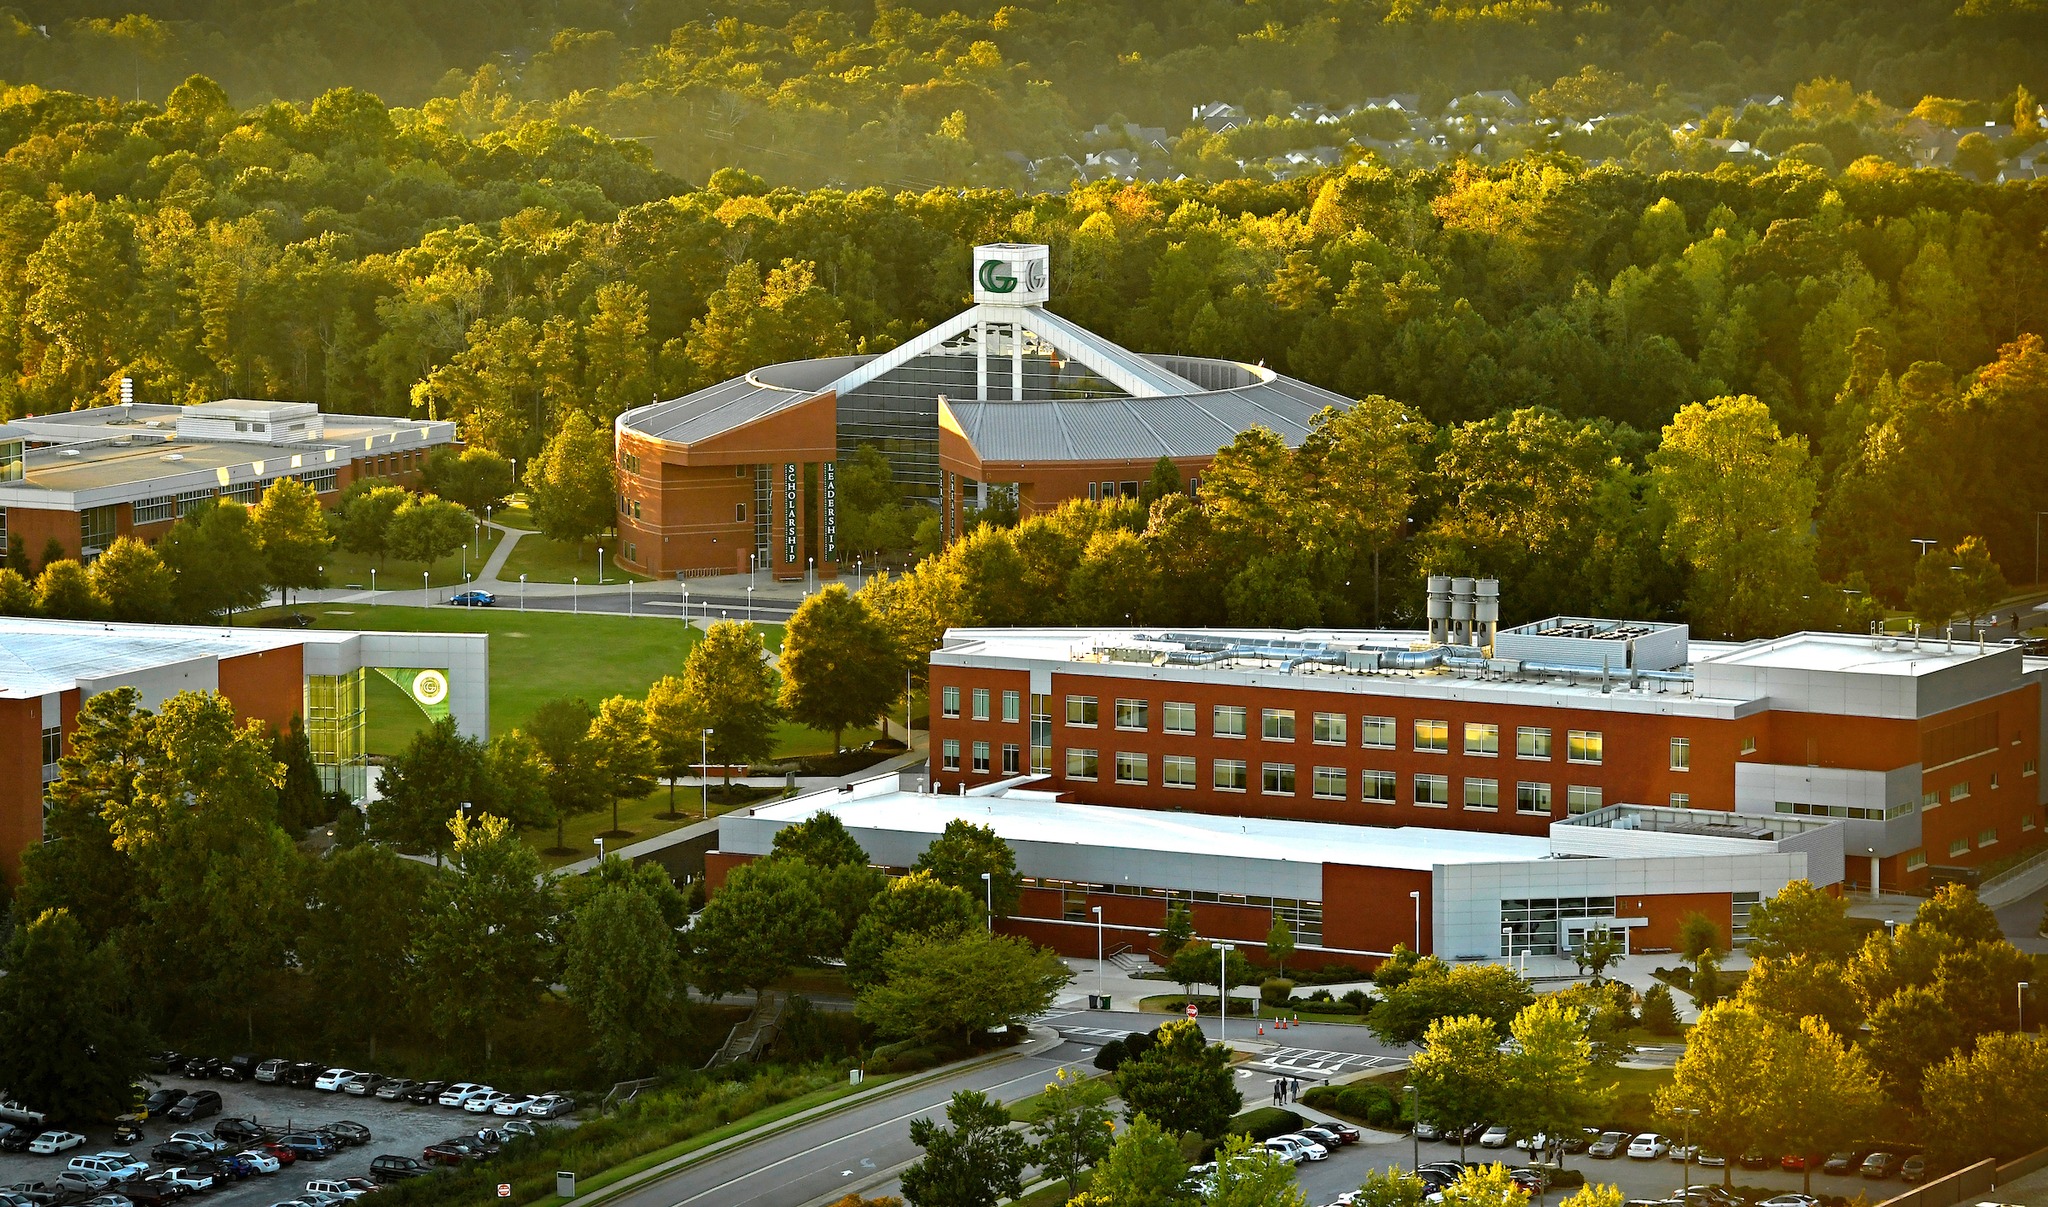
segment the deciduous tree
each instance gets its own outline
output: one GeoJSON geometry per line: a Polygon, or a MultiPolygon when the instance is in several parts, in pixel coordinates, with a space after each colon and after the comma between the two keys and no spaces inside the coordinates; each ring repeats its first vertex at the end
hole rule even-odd
{"type": "Polygon", "coordinates": [[[450,836],[447,822],[467,803],[484,812],[495,812],[495,798],[484,742],[460,732],[452,716],[438,719],[414,734],[403,751],[388,757],[379,771],[379,797],[369,804],[368,818],[371,838],[395,844],[406,851],[434,853],[438,862],[450,836]]]}
{"type": "Polygon", "coordinates": [[[884,958],[897,940],[905,936],[943,937],[962,934],[981,925],[981,908],[961,889],[940,882],[927,871],[917,871],[892,879],[870,903],[847,941],[843,956],[848,983],[858,989],[877,982],[884,976],[884,958]]]}
{"type": "Polygon", "coordinates": [[[78,561],[65,559],[47,563],[37,578],[34,589],[34,605],[38,614],[51,619],[95,620],[100,618],[107,608],[107,602],[98,592],[90,575],[78,561]]]}
{"type": "Polygon", "coordinates": [[[1923,1087],[1923,1119],[1932,1159],[1944,1168],[1961,1168],[1987,1157],[2005,1161],[2048,1146],[2048,1049],[2019,1033],[2000,1033],[1983,1036],[1971,1050],[1954,1052],[1925,1071],[1923,1087]]]}
{"type": "Polygon", "coordinates": [[[1579,1016],[1554,997],[1539,998],[1517,1014],[1509,1031],[1515,1043],[1502,1060],[1502,1084],[1514,1088],[1500,1105],[1509,1127],[1519,1135],[1559,1137],[1574,1133],[1596,1118],[1604,1105],[1605,1093],[1593,1084],[1592,1049],[1579,1016]]]}
{"type": "Polygon", "coordinates": [[[845,728],[873,722],[896,698],[895,672],[901,660],[889,635],[858,598],[848,593],[842,584],[832,584],[803,602],[788,622],[780,657],[782,707],[793,721],[833,733],[835,751],[839,750],[845,728]]]}
{"type": "Polygon", "coordinates": [[[524,477],[529,494],[529,507],[538,528],[552,540],[576,542],[579,552],[584,542],[613,526],[615,518],[615,475],[610,430],[599,430],[585,413],[571,410],[537,457],[530,459],[524,477]]]}
{"type": "Polygon", "coordinates": [[[450,819],[452,874],[439,881],[412,949],[423,996],[435,1029],[447,1039],[465,1032],[483,1037],[485,1065],[489,1065],[496,1028],[535,1009],[551,968],[550,926],[555,906],[553,880],[543,876],[538,853],[518,838],[505,820],[485,813],[474,820],[458,815],[450,819]]]}
{"type": "MultiPolygon", "coordinates": [[[[1684,1130],[1710,1150],[1725,1154],[1739,1154],[1749,1150],[1768,1134],[1771,1042],[1768,1022],[1754,1010],[1732,1001],[1705,1007],[1688,1035],[1687,1045],[1675,1067],[1672,1083],[1655,1094],[1655,1108],[1673,1131],[1684,1130]]],[[[1724,1185],[1732,1185],[1732,1165],[1724,1169],[1724,1185]]]]}
{"type": "Polygon", "coordinates": [[[278,590],[288,604],[290,590],[316,588],[323,585],[323,560],[334,543],[325,514],[313,489],[295,478],[278,478],[267,487],[259,503],[249,511],[266,569],[266,585],[278,590]]]}
{"type": "Polygon", "coordinates": [[[1493,1119],[1503,1092],[1513,1092],[1502,1085],[1502,1055],[1499,1050],[1500,1034],[1491,1020],[1474,1015],[1436,1019],[1429,1025],[1420,1048],[1411,1061],[1411,1076],[1417,1088],[1418,1115],[1446,1133],[1458,1134],[1461,1162],[1465,1155],[1465,1137],[1473,1125],[1493,1119]]]}
{"type": "Polygon", "coordinates": [[[113,620],[132,623],[168,623],[175,619],[174,605],[175,579],[153,548],[130,536],[119,537],[92,563],[91,572],[93,589],[106,603],[107,615],[113,620]]]}
{"type": "Polygon", "coordinates": [[[1040,1094],[1041,1113],[1030,1129],[1036,1141],[1036,1159],[1042,1170],[1064,1180],[1070,1195],[1077,1193],[1080,1172],[1099,1163],[1112,1148],[1114,1116],[1106,1104],[1113,1095],[1109,1085],[1090,1077],[1071,1075],[1062,1067],[1040,1094]]]}
{"type": "Polygon", "coordinates": [[[704,638],[692,648],[683,667],[682,690],[687,703],[683,732],[669,731],[665,740],[696,745],[698,755],[706,753],[724,767],[726,790],[730,796],[731,768],[764,758],[774,750],[776,728],[783,715],[777,698],[778,676],[769,663],[758,630],[738,622],[721,621],[709,627],[704,638]]]}
{"type": "Polygon", "coordinates": [[[1207,1207],[1308,1207],[1308,1200],[1296,1181],[1292,1162],[1247,1135],[1229,1135],[1217,1149],[1212,1189],[1203,1198],[1207,1207]]]}
{"type": "Polygon", "coordinates": [[[1116,1080],[1126,1119],[1133,1121],[1140,1115],[1148,1116],[1170,1133],[1191,1133],[1206,1137],[1220,1135],[1230,1118],[1241,1109],[1243,1100],[1230,1069],[1226,1049],[1208,1042],[1198,1025],[1190,1020],[1175,1020],[1159,1027],[1158,1041],[1137,1058],[1124,1061],[1116,1070],[1116,1080]]]}
{"type": "Polygon", "coordinates": [[[1782,890],[1752,906],[1747,929],[1749,939],[1747,950],[1753,955],[1780,957],[1802,954],[1830,960],[1846,960],[1855,954],[1859,941],[1858,927],[1848,918],[1846,903],[1802,879],[1789,882],[1782,890]]]}
{"type": "Polygon", "coordinates": [[[902,1171],[901,1179],[906,1198],[913,1207],[991,1207],[1022,1194],[1022,1173],[1031,1160],[1031,1146],[1022,1133],[1009,1128],[1010,1116],[1000,1104],[975,1090],[957,1091],[948,1106],[944,1126],[924,1116],[911,1121],[911,1139],[925,1154],[902,1171]]]}
{"type": "Polygon", "coordinates": [[[653,789],[657,767],[657,748],[647,730],[644,707],[640,701],[623,695],[605,699],[587,730],[596,773],[613,810],[613,826],[606,838],[627,836],[619,827],[618,810],[621,799],[642,797],[653,789]]]}
{"type": "MultiPolygon", "coordinates": [[[[1089,1189],[1070,1201],[1069,1207],[1189,1207],[1192,1198],[1183,1188],[1188,1168],[1174,1136],[1162,1130],[1153,1120],[1142,1113],[1134,1117],[1116,1138],[1108,1153],[1095,1166],[1089,1189]]],[[[1420,1199],[1414,1204],[1402,1204],[1397,1207],[1421,1207],[1420,1199]]]]}
{"type": "Polygon", "coordinates": [[[77,920],[61,909],[44,912],[20,927],[7,948],[0,985],[0,1030],[9,1038],[0,1045],[0,1077],[12,1097],[50,1114],[52,1121],[84,1125],[133,1109],[135,1081],[145,1072],[147,1035],[140,1014],[127,999],[127,973],[112,948],[94,946],[77,920]]]}
{"type": "Polygon", "coordinates": [[[596,716],[582,699],[555,699],[540,705],[522,728],[537,748],[544,777],[549,816],[557,828],[556,852],[565,851],[563,834],[567,819],[599,811],[607,800],[607,784],[599,766],[597,746],[590,740],[590,730],[596,716]]]}
{"type": "Polygon", "coordinates": [[[453,503],[434,496],[408,496],[392,513],[385,531],[385,547],[393,557],[419,563],[423,569],[454,553],[471,539],[474,522],[467,511],[453,503]]]}
{"type": "Polygon", "coordinates": [[[945,1037],[960,1041],[1023,1021],[1050,1008],[1057,993],[1073,976],[1056,954],[1019,937],[991,935],[971,928],[955,934],[911,934],[899,936],[883,957],[881,982],[868,985],[856,1000],[856,1015],[882,1035],[894,1038],[945,1037]]]}
{"type": "Polygon", "coordinates": [[[959,888],[994,913],[994,917],[1005,917],[1014,911],[1020,893],[1014,850],[989,827],[957,819],[949,821],[939,837],[933,840],[913,866],[914,870],[929,871],[938,881],[959,888]],[[991,880],[984,881],[983,874],[988,872],[991,880]]]}
{"type": "Polygon", "coordinates": [[[404,1019],[416,989],[412,949],[435,886],[432,870],[383,846],[362,845],[338,852],[322,863],[311,882],[311,900],[304,929],[297,939],[297,953],[320,1000],[329,1003],[335,1017],[368,1037],[370,1060],[375,1061],[379,1037],[404,1019]]]}
{"type": "Polygon", "coordinates": [[[680,985],[678,948],[675,935],[657,899],[634,883],[618,883],[600,889],[578,906],[563,937],[564,958],[563,979],[571,997],[588,1018],[599,1063],[614,1077],[648,1070],[680,985]]]}
{"type": "Polygon", "coordinates": [[[262,605],[268,568],[262,553],[260,539],[247,508],[230,500],[209,500],[196,505],[167,532],[157,545],[160,556],[175,578],[176,613],[185,621],[196,621],[262,605]]]}
{"type": "Polygon", "coordinates": [[[767,859],[735,867],[701,913],[687,935],[691,945],[690,982],[713,998],[744,989],[758,989],[823,958],[840,936],[840,921],[829,912],[817,885],[818,872],[800,861],[767,859]]]}

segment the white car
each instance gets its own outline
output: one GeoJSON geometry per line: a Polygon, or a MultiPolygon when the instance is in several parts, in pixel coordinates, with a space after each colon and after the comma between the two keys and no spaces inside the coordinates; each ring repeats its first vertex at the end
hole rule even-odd
{"type": "Polygon", "coordinates": [[[1509,1145],[1510,1139],[1510,1130],[1504,1125],[1495,1125],[1487,1128],[1482,1134],[1479,1140],[1481,1146],[1487,1148],[1503,1148],[1509,1145]]]}
{"type": "Polygon", "coordinates": [[[500,1103],[509,1099],[509,1094],[491,1089],[485,1089],[464,1099],[462,1109],[469,1113],[484,1114],[489,1113],[500,1103]]]}
{"type": "Polygon", "coordinates": [[[183,1167],[174,1167],[163,1172],[162,1177],[173,1186],[182,1187],[193,1193],[202,1192],[212,1188],[215,1180],[213,1175],[195,1168],[183,1167]]]}
{"type": "Polygon", "coordinates": [[[534,1099],[525,1109],[527,1116],[538,1118],[552,1118],[573,1112],[575,1104],[573,1098],[563,1094],[545,1094],[534,1099]]]}
{"type": "Polygon", "coordinates": [[[249,1163],[259,1175],[277,1174],[281,1169],[281,1163],[276,1156],[263,1150],[251,1149],[237,1154],[240,1159],[249,1163]]]}
{"type": "Polygon", "coordinates": [[[492,1113],[498,1116],[517,1116],[523,1114],[536,1099],[532,1096],[507,1097],[493,1105],[492,1113]]]}
{"type": "Polygon", "coordinates": [[[38,1155],[51,1155],[81,1146],[85,1141],[85,1137],[78,1133],[60,1130],[50,1130],[40,1134],[29,1144],[28,1152],[38,1155]]]}
{"type": "Polygon", "coordinates": [[[1289,1133],[1277,1138],[1298,1145],[1304,1152],[1308,1161],[1320,1161],[1328,1158],[1330,1152],[1326,1146],[1308,1136],[1297,1133],[1289,1133]]]}
{"type": "Polygon", "coordinates": [[[1285,1138],[1277,1137],[1263,1141],[1263,1147],[1287,1160],[1294,1165],[1300,1165],[1309,1159],[1305,1149],[1297,1143],[1285,1138]]]}
{"type": "Polygon", "coordinates": [[[1627,1156],[1632,1159],[1643,1160],[1652,1160],[1664,1157],[1669,1153],[1670,1142],[1660,1135],[1653,1133],[1644,1133],[1636,1136],[1631,1142],[1627,1150],[1627,1156]]]}
{"type": "Polygon", "coordinates": [[[446,1086],[436,1101],[441,1107],[460,1107],[468,1096],[479,1091],[487,1091],[492,1088],[478,1083],[458,1082],[446,1086]]]}
{"type": "Polygon", "coordinates": [[[345,1083],[357,1075],[354,1070],[342,1068],[330,1068],[317,1077],[314,1083],[314,1089],[333,1093],[340,1091],[345,1083]]]}
{"type": "Polygon", "coordinates": [[[219,1139],[210,1131],[183,1130],[172,1133],[168,1139],[187,1142],[204,1149],[210,1153],[220,1153],[229,1146],[225,1142],[219,1139]]]}
{"type": "Polygon", "coordinates": [[[1764,1201],[1757,1207],[1819,1207],[1819,1200],[1813,1196],[1795,1192],[1774,1197],[1764,1201]]]}

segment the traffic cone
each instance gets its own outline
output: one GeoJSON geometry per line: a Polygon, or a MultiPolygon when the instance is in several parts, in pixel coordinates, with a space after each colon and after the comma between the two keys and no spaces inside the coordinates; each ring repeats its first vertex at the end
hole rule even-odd
{"type": "Polygon", "coordinates": [[[1259,1022],[1257,1030],[1257,1035],[1262,1036],[1265,1034],[1263,1022],[1259,1022]]]}

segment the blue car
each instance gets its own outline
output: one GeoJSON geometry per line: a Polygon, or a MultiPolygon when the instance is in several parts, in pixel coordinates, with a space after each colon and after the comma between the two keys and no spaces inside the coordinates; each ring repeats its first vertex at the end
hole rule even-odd
{"type": "Polygon", "coordinates": [[[468,590],[452,596],[450,600],[451,605],[469,607],[495,607],[496,596],[488,591],[478,590],[468,590]]]}

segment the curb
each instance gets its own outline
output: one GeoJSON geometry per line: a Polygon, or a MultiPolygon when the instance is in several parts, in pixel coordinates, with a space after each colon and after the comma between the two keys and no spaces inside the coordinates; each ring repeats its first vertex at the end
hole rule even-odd
{"type": "MultiPolygon", "coordinates": [[[[579,1191],[575,1203],[596,1203],[657,1182],[696,1163],[856,1106],[875,1102],[970,1069],[997,1064],[1033,1053],[1032,1041],[1042,1037],[1035,1035],[1017,1046],[967,1060],[942,1065],[868,1091],[858,1092],[730,1137],[636,1173],[586,1195],[579,1191]]],[[[548,1207],[569,1201],[550,1195],[537,1202],[548,1207]]],[[[1066,1041],[1054,1032],[1053,1048],[1066,1041]]],[[[844,1197],[844,1189],[825,1201],[831,1202],[844,1197]]],[[[888,1177],[900,1171],[900,1167],[879,1176],[888,1177]]]]}

